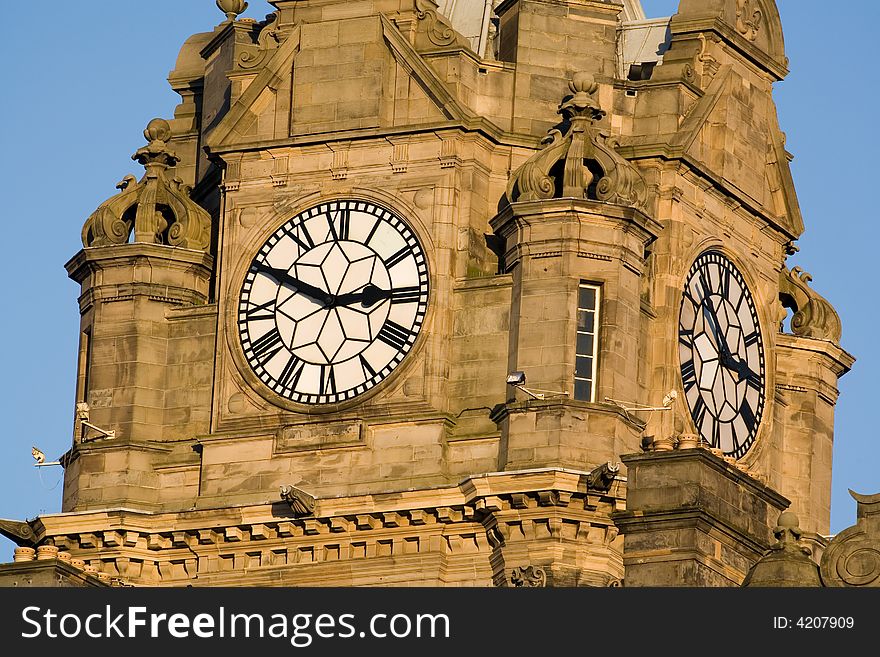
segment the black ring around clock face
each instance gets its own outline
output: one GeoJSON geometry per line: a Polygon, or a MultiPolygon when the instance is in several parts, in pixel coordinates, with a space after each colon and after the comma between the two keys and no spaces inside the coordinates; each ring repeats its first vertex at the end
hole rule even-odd
{"type": "Polygon", "coordinates": [[[763,340],[754,300],[740,272],[728,258],[718,251],[708,251],[699,256],[693,265],[686,280],[680,314],[678,347],[684,394],[693,421],[702,438],[711,446],[722,450],[725,455],[742,458],[752,446],[764,412],[765,396],[765,364],[763,340]]]}
{"type": "Polygon", "coordinates": [[[428,267],[424,251],[410,226],[392,211],[370,202],[358,200],[342,200],[318,204],[287,221],[266,241],[252,261],[243,281],[238,306],[238,328],[245,359],[258,378],[278,395],[301,404],[332,404],[356,398],[387,378],[411,350],[422,327],[427,310],[429,291],[428,267]]]}

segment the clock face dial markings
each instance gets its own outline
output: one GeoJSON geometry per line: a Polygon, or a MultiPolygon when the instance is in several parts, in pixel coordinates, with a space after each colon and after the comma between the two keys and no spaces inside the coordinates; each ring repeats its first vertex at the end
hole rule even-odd
{"type": "Polygon", "coordinates": [[[721,252],[709,251],[700,256],[691,269],[684,287],[680,314],[678,345],[684,397],[697,430],[705,441],[729,455],[740,459],[748,450],[754,441],[763,414],[765,381],[763,344],[755,305],[741,273],[721,252]]]}
{"type": "Polygon", "coordinates": [[[415,343],[426,316],[429,290],[427,259],[412,229],[394,213],[369,202],[347,200],[321,204],[294,217],[267,239],[248,269],[240,292],[238,327],[245,358],[253,371],[265,385],[283,397],[303,404],[328,404],[355,398],[384,380],[403,360],[415,343]]]}

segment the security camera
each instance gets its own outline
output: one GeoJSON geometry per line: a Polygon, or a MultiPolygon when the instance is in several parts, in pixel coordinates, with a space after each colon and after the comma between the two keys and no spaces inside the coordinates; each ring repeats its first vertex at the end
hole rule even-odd
{"type": "Polygon", "coordinates": [[[524,372],[520,371],[514,371],[509,374],[506,381],[507,385],[520,386],[525,384],[526,380],[526,376],[524,372]]]}

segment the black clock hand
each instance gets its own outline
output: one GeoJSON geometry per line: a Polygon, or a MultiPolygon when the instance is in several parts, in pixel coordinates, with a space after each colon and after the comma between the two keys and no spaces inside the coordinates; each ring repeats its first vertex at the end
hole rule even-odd
{"type": "Polygon", "coordinates": [[[322,290],[316,287],[301,281],[289,274],[287,270],[271,267],[263,263],[255,263],[254,267],[259,271],[269,274],[280,283],[289,285],[297,290],[319,302],[323,305],[328,306],[333,304],[333,296],[322,290]]]}
{"type": "Polygon", "coordinates": [[[730,360],[730,353],[727,347],[726,341],[722,335],[715,311],[710,301],[707,298],[702,305],[703,313],[710,325],[712,333],[715,337],[720,358],[721,364],[728,368],[730,360]]]}
{"type": "Polygon", "coordinates": [[[372,284],[367,285],[360,291],[337,296],[333,301],[333,306],[347,306],[360,301],[364,307],[370,307],[379,301],[391,298],[393,290],[383,290],[372,284]]]}

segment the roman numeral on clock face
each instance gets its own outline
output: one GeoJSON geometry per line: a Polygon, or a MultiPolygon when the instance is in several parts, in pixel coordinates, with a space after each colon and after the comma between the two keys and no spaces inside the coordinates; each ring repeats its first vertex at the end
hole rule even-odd
{"type": "Polygon", "coordinates": [[[367,359],[362,354],[358,356],[360,365],[365,379],[370,379],[376,375],[376,372],[367,359]]]}
{"type": "Polygon", "coordinates": [[[696,425],[702,432],[702,428],[706,415],[708,409],[701,395],[698,397],[692,409],[692,417],[696,425]]]}
{"type": "Polygon", "coordinates": [[[744,399],[739,412],[742,418],[750,432],[754,429],[756,421],[755,414],[747,399],[744,399]]]}
{"type": "Polygon", "coordinates": [[[684,346],[689,348],[693,348],[694,331],[691,329],[681,329],[679,332],[679,343],[684,346]]]}
{"type": "Polygon", "coordinates": [[[731,271],[727,268],[721,268],[721,279],[720,292],[722,296],[726,298],[730,298],[731,288],[731,281],[732,275],[731,271]]]}
{"type": "Polygon", "coordinates": [[[254,321],[270,319],[274,320],[275,316],[274,311],[275,299],[271,299],[265,303],[258,305],[254,305],[245,312],[246,317],[248,321],[254,321]]]}
{"type": "Polygon", "coordinates": [[[377,338],[382,341],[398,350],[403,348],[407,343],[410,337],[413,335],[411,331],[390,320],[388,320],[379,332],[377,338]]]}
{"type": "Polygon", "coordinates": [[[695,365],[693,360],[690,360],[682,365],[681,369],[683,384],[685,392],[688,392],[697,382],[696,378],[695,365]]]}
{"type": "Polygon", "coordinates": [[[349,239],[351,218],[351,212],[347,209],[340,209],[333,214],[328,220],[329,229],[332,237],[336,241],[346,241],[349,239]]]}
{"type": "Polygon", "coordinates": [[[337,391],[335,374],[333,365],[320,365],[319,384],[319,389],[322,395],[335,395],[337,391]]]}
{"type": "Polygon", "coordinates": [[[281,350],[284,346],[283,340],[277,328],[273,329],[252,343],[253,354],[259,359],[264,362],[268,361],[281,350]]]}
{"type": "Polygon", "coordinates": [[[305,366],[305,362],[292,355],[278,377],[278,383],[285,388],[296,388],[305,366]]]}
{"type": "Polygon", "coordinates": [[[421,297],[421,288],[417,286],[395,288],[391,292],[391,304],[401,304],[418,302],[421,297]]]}
{"type": "Polygon", "coordinates": [[[405,246],[391,256],[386,260],[383,261],[386,267],[389,269],[393,268],[394,266],[404,260],[407,256],[411,252],[408,246],[405,246]]]}
{"type": "Polygon", "coordinates": [[[304,221],[297,225],[284,231],[303,251],[307,251],[314,248],[315,244],[314,240],[308,230],[304,221]]]}

